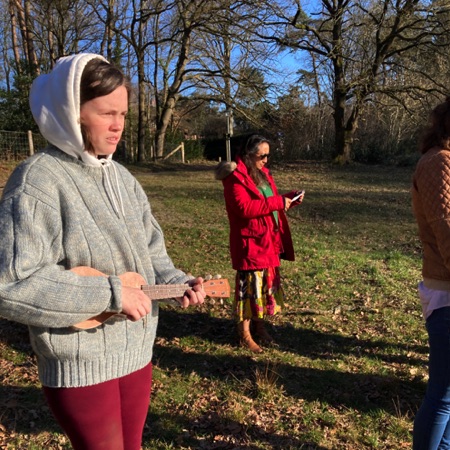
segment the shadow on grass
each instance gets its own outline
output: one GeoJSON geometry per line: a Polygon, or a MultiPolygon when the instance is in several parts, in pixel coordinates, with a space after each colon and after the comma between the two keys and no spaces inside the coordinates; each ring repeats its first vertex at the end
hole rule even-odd
{"type": "Polygon", "coordinates": [[[28,354],[32,354],[31,343],[30,345],[28,327],[25,325],[15,322],[0,318],[0,343],[3,343],[20,352],[23,352],[28,354]]]}
{"type": "Polygon", "coordinates": [[[217,449],[225,450],[229,449],[254,450],[261,449],[261,445],[251,444],[252,436],[256,436],[259,442],[275,450],[325,450],[325,447],[303,441],[293,437],[278,434],[268,431],[257,425],[253,425],[243,428],[241,424],[230,420],[225,420],[218,415],[209,414],[202,426],[201,421],[205,419],[200,417],[196,424],[181,414],[174,417],[174,415],[154,414],[150,413],[147,420],[148,425],[148,431],[144,432],[144,445],[151,445],[154,440],[165,440],[170,442],[172,436],[179,434],[176,444],[181,445],[185,448],[210,450],[217,449]],[[205,432],[209,435],[213,434],[213,438],[205,437],[205,432]],[[180,436],[179,429],[186,430],[180,436]],[[172,427],[168,426],[171,422],[172,427]]]}
{"type": "Polygon", "coordinates": [[[13,363],[0,359],[0,423],[8,433],[32,435],[43,432],[62,433],[62,431],[49,410],[40,385],[36,385],[37,381],[37,369],[35,365],[34,356],[29,339],[28,326],[3,319],[0,319],[0,345],[9,347],[13,353],[11,355],[13,363]]]}
{"type": "Polygon", "coordinates": [[[134,164],[126,164],[127,168],[134,174],[157,173],[177,172],[181,173],[188,172],[209,172],[214,173],[214,169],[219,162],[208,162],[210,163],[198,162],[184,164],[180,161],[176,162],[159,161],[161,162],[153,162],[134,164]]]}
{"type": "MultiPolygon", "coordinates": [[[[214,354],[208,344],[228,346],[237,344],[234,322],[228,319],[213,318],[202,312],[180,312],[167,308],[161,308],[157,337],[166,341],[169,345],[155,344],[154,361],[160,368],[175,369],[186,374],[196,373],[202,377],[228,381],[255,379],[255,372],[263,373],[268,367],[274,370],[278,377],[277,384],[282,385],[285,395],[298,399],[322,402],[336,408],[353,408],[362,412],[374,412],[381,409],[393,415],[416,413],[425,389],[424,381],[387,374],[360,373],[357,366],[346,373],[337,369],[339,360],[350,357],[356,362],[362,358],[371,358],[391,364],[420,363],[405,356],[411,350],[426,354],[428,349],[424,346],[411,347],[401,343],[397,344],[388,343],[381,340],[366,340],[286,326],[274,326],[280,353],[276,361],[270,360],[270,351],[260,356],[254,357],[246,351],[238,348],[230,354],[214,354]],[[171,340],[190,336],[200,339],[203,343],[195,346],[196,352],[186,353],[176,345],[170,345],[171,340]],[[309,358],[310,366],[296,366],[289,363],[289,354],[309,358]],[[328,367],[321,370],[320,365],[328,367]]],[[[7,430],[27,434],[41,432],[61,432],[48,409],[39,386],[17,387],[7,377],[0,388],[1,421],[7,430]]],[[[0,319],[0,341],[22,352],[31,354],[26,327],[0,319]]],[[[246,430],[246,434],[260,437],[274,448],[285,449],[293,448],[320,449],[305,442],[290,443],[288,437],[266,434],[255,426],[246,430]]],[[[193,424],[184,423],[183,417],[171,414],[167,421],[180,424],[180,428],[191,429],[193,424]]],[[[148,423],[164,421],[163,417],[149,417],[148,423]]],[[[225,429],[232,429],[238,425],[225,423],[225,429]]],[[[214,430],[214,421],[203,421],[214,430]]],[[[194,435],[202,435],[202,430],[193,429],[194,435]]],[[[211,429],[203,429],[211,437],[211,429]]],[[[214,448],[198,446],[193,448],[214,448]]],[[[157,437],[152,430],[151,435],[157,437]]]]}
{"type": "Polygon", "coordinates": [[[411,206],[409,193],[399,194],[398,192],[374,191],[366,191],[345,193],[338,190],[338,192],[326,193],[308,192],[308,196],[301,207],[292,209],[288,214],[291,219],[296,219],[307,220],[315,222],[331,222],[348,225],[349,217],[352,217],[353,223],[361,225],[365,223],[386,224],[386,220],[389,224],[396,223],[408,223],[414,220],[411,206]]]}
{"type": "MultiPolygon", "coordinates": [[[[269,366],[273,366],[287,395],[292,397],[309,401],[319,400],[335,407],[353,408],[366,412],[382,409],[393,415],[398,415],[399,409],[415,413],[422,399],[426,384],[420,379],[407,379],[389,374],[360,373],[356,364],[361,358],[371,358],[375,361],[384,361],[389,364],[423,364],[422,360],[412,360],[404,355],[413,348],[400,343],[395,345],[378,340],[372,341],[285,326],[276,327],[276,339],[284,361],[289,358],[284,355],[290,353],[307,358],[312,361],[311,367],[298,367],[285,362],[275,362],[263,355],[255,357],[246,351],[236,348],[236,353],[227,356],[213,354],[209,351],[184,354],[179,347],[155,345],[154,360],[159,367],[171,369],[175,368],[186,373],[194,371],[203,377],[226,379],[233,374],[242,379],[253,379],[256,371],[263,372],[269,366]],[[344,364],[348,365],[348,357],[355,361],[355,368],[345,372],[332,368],[316,368],[328,361],[327,367],[337,367],[339,360],[344,360],[344,364]]],[[[189,336],[195,336],[219,345],[233,345],[237,343],[234,324],[231,320],[213,318],[203,313],[179,313],[165,308],[160,314],[158,336],[167,340],[189,336]]],[[[426,354],[427,348],[418,346],[415,351],[426,354]]]]}
{"type": "Polygon", "coordinates": [[[4,428],[3,430],[13,434],[22,434],[31,435],[43,432],[64,434],[55,420],[48,407],[41,388],[33,386],[17,386],[2,384],[0,387],[0,422],[4,428]]]}

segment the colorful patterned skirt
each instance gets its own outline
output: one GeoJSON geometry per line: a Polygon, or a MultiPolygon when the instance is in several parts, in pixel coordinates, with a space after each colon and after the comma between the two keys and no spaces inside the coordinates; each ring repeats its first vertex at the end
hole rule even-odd
{"type": "Polygon", "coordinates": [[[284,292],[282,288],[281,283],[279,267],[270,267],[266,269],[251,271],[237,271],[236,276],[236,285],[233,309],[235,317],[238,322],[249,319],[262,319],[266,316],[271,316],[279,313],[284,305],[284,292]]]}

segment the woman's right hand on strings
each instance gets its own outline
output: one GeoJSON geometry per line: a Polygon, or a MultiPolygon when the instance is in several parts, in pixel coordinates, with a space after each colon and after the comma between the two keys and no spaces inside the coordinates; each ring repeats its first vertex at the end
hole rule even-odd
{"type": "Polygon", "coordinates": [[[128,320],[137,321],[146,316],[151,310],[151,301],[149,298],[141,289],[125,286],[122,285],[122,313],[126,315],[130,319],[128,320]]]}

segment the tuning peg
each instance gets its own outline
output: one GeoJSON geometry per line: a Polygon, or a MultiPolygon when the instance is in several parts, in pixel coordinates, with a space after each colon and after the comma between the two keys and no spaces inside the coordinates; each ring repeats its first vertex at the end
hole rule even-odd
{"type": "Polygon", "coordinates": [[[212,279],[212,275],[211,274],[207,274],[206,276],[205,274],[204,280],[207,281],[208,281],[212,279]]]}
{"type": "Polygon", "coordinates": [[[220,279],[223,277],[219,274],[215,274],[217,275],[214,275],[213,279],[220,279]]]}

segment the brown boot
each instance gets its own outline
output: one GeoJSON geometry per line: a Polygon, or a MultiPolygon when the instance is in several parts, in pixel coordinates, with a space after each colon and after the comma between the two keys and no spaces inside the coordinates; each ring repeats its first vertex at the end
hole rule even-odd
{"type": "Polygon", "coordinates": [[[269,344],[274,342],[274,340],[272,336],[268,333],[265,327],[265,323],[264,320],[253,320],[254,331],[258,338],[264,343],[269,344]]]}
{"type": "Polygon", "coordinates": [[[256,344],[252,338],[250,331],[250,320],[244,320],[238,323],[238,331],[240,339],[240,346],[247,347],[250,351],[256,353],[260,353],[264,351],[256,344]]]}

